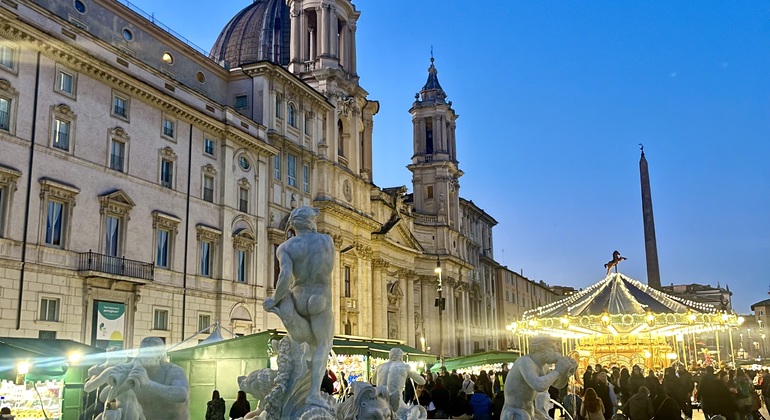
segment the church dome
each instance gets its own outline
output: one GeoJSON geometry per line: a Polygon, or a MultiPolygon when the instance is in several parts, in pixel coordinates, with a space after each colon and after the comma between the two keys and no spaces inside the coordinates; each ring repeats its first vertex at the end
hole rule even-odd
{"type": "Polygon", "coordinates": [[[225,62],[230,67],[239,67],[246,64],[267,60],[282,65],[288,65],[289,59],[290,37],[290,23],[289,9],[284,0],[254,0],[252,4],[246,7],[234,16],[221,32],[210,53],[210,58],[220,63],[225,62]]]}

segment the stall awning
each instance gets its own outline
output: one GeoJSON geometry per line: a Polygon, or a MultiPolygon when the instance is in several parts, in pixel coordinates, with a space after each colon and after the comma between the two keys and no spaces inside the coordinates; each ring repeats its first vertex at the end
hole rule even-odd
{"type": "MultiPolygon", "coordinates": [[[[447,359],[445,359],[444,365],[448,371],[452,371],[454,369],[461,369],[479,366],[513,362],[521,356],[518,352],[500,351],[489,351],[487,352],[479,353],[447,359]]],[[[440,364],[436,364],[431,367],[431,372],[439,372],[441,366],[440,364]]]]}
{"type": "MultiPolygon", "coordinates": [[[[268,343],[272,340],[278,340],[287,334],[283,331],[269,330],[247,336],[224,340],[212,343],[203,344],[193,347],[171,351],[169,355],[175,360],[254,357],[262,357],[267,358],[268,343]],[[259,354],[260,349],[265,353],[259,354]]],[[[427,363],[432,363],[436,361],[436,356],[419,350],[396,341],[359,339],[345,336],[333,338],[333,351],[339,355],[369,355],[386,359],[391,348],[399,347],[410,361],[421,361],[427,363]]]]}
{"type": "Polygon", "coordinates": [[[23,360],[31,364],[30,377],[62,376],[66,371],[71,362],[67,360],[69,356],[76,353],[84,357],[81,363],[88,364],[95,364],[88,360],[88,355],[95,355],[103,352],[103,350],[71,340],[57,339],[15,338],[0,338],[0,375],[7,378],[15,375],[17,364],[23,360]]]}

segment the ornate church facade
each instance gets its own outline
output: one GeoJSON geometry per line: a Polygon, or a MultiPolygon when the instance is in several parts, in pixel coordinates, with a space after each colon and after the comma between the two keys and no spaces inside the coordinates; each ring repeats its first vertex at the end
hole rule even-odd
{"type": "Polygon", "coordinates": [[[0,312],[0,336],[66,338],[90,344],[134,347],[146,336],[162,336],[170,346],[191,337],[204,338],[215,321],[240,335],[281,327],[277,318],[262,311],[262,301],[272,294],[279,271],[274,250],[286,237],[286,220],[291,209],[305,205],[319,208],[318,229],[331,235],[338,252],[334,277],[335,333],[397,340],[448,357],[499,347],[500,324],[495,302],[497,265],[492,254],[495,219],[460,194],[454,110],[439,82],[432,58],[426,82],[412,105],[412,193],[405,186],[382,188],[374,184],[372,158],[373,120],[380,107],[358,83],[356,26],[360,13],[349,0],[257,0],[245,7],[224,27],[209,56],[153,23],[139,12],[112,0],[3,0],[0,4],[0,282],[4,304],[0,312]]]}

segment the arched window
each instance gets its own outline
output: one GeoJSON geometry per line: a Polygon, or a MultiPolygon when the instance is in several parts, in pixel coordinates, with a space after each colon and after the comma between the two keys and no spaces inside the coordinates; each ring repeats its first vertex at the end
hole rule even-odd
{"type": "Polygon", "coordinates": [[[289,125],[293,127],[297,127],[296,116],[295,108],[293,104],[290,103],[288,107],[288,121],[289,125]]]}

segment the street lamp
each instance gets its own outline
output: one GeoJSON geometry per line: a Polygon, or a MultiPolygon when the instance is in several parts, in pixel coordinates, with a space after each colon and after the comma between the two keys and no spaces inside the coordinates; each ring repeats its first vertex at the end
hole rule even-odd
{"type": "Polygon", "coordinates": [[[766,335],[764,333],[761,335],[762,341],[762,355],[764,358],[765,354],[765,341],[766,335]]]}
{"type": "Polygon", "coordinates": [[[444,366],[443,332],[443,318],[442,313],[445,308],[445,300],[442,295],[442,269],[440,263],[439,257],[437,255],[436,262],[436,266],[434,270],[438,277],[438,298],[436,299],[435,306],[438,307],[439,313],[439,354],[441,365],[444,366]]]}

